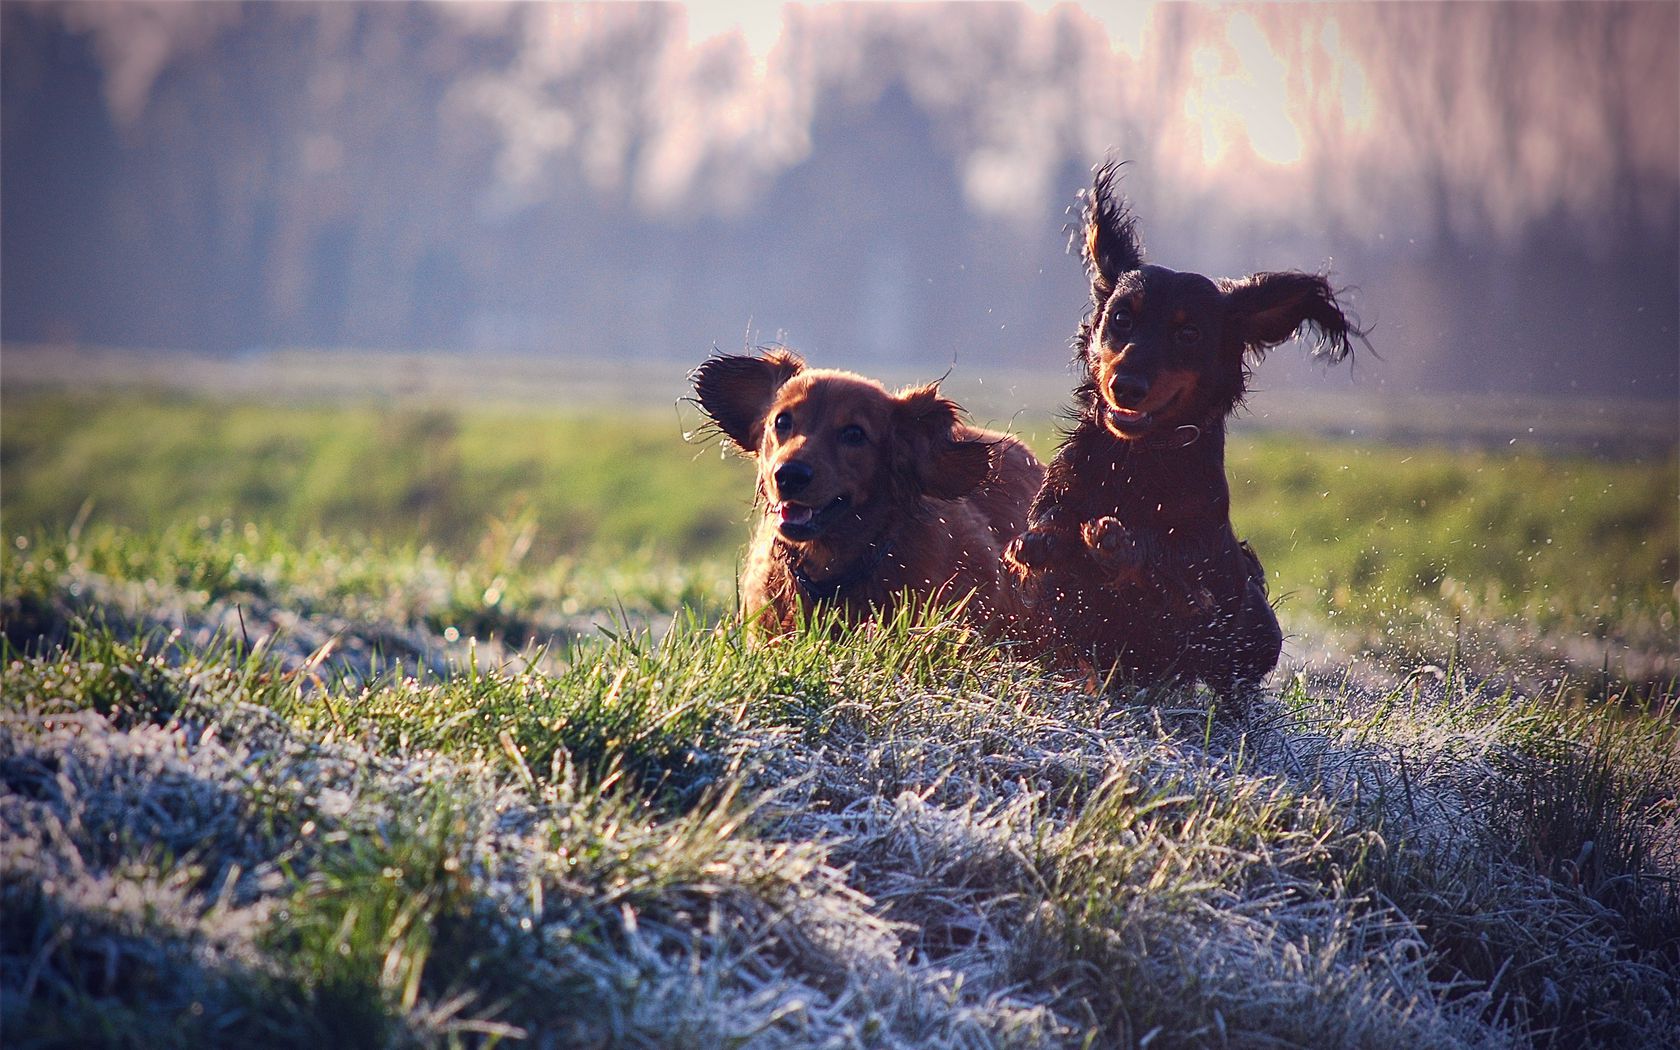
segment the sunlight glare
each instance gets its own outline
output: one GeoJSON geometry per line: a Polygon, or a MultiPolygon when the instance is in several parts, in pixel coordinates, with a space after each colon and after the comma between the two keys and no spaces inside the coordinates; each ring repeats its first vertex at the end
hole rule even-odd
{"type": "Polygon", "coordinates": [[[1323,26],[1320,36],[1320,46],[1331,61],[1341,121],[1344,128],[1354,131],[1367,131],[1371,126],[1375,104],[1368,78],[1358,57],[1343,41],[1340,26],[1332,17],[1323,26]]]}
{"type": "Polygon", "coordinates": [[[1201,128],[1203,161],[1210,166],[1220,163],[1241,137],[1258,160],[1281,167],[1297,165],[1304,159],[1304,144],[1300,130],[1288,113],[1288,69],[1251,15],[1231,14],[1226,24],[1223,45],[1214,41],[1195,49],[1191,57],[1194,76],[1184,98],[1184,113],[1201,128]]]}
{"type": "Polygon", "coordinates": [[[703,4],[685,5],[682,9],[686,17],[688,43],[691,50],[717,38],[738,37],[745,49],[755,78],[762,81],[767,73],[769,55],[780,41],[785,27],[784,4],[778,0],[747,0],[728,4],[703,4]]]}

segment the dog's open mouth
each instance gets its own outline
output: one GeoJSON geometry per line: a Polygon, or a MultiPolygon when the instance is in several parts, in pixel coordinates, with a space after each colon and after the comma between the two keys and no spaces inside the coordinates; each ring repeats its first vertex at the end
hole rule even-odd
{"type": "Polygon", "coordinates": [[[845,508],[849,501],[846,496],[840,495],[819,508],[792,501],[784,501],[774,505],[773,512],[777,517],[778,529],[785,538],[798,541],[811,539],[820,534],[845,508]]]}
{"type": "Polygon", "coordinates": [[[1109,408],[1105,420],[1110,430],[1120,437],[1131,437],[1141,435],[1149,430],[1154,422],[1154,414],[1124,409],[1109,408]]]}
{"type": "Polygon", "coordinates": [[[1103,418],[1107,427],[1115,436],[1125,439],[1130,439],[1143,436],[1165,421],[1174,407],[1191,386],[1188,382],[1175,386],[1166,397],[1146,410],[1137,410],[1118,407],[1105,402],[1106,411],[1103,418]]]}
{"type": "Polygon", "coordinates": [[[1108,406],[1106,420],[1109,429],[1119,437],[1126,438],[1141,436],[1151,430],[1161,418],[1179,399],[1179,392],[1176,392],[1163,403],[1148,411],[1141,411],[1108,406]]]}

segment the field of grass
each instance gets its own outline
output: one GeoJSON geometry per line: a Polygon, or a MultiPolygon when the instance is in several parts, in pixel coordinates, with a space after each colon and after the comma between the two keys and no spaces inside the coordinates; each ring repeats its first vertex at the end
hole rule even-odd
{"type": "MultiPolygon", "coordinates": [[[[625,562],[689,580],[671,596],[715,608],[732,603],[728,582],[747,531],[752,471],[669,409],[432,408],[405,402],[315,404],[280,412],[253,402],[176,393],[40,392],[8,398],[0,415],[4,528],[9,536],[61,537],[76,523],[89,538],[121,529],[121,545],[145,545],[168,529],[221,537],[253,525],[265,538],[243,558],[261,558],[270,548],[342,543],[468,562],[494,600],[481,610],[459,593],[460,614],[473,625],[519,614],[522,598],[492,584],[509,557],[518,562],[517,588],[540,587],[531,600],[550,608],[576,574],[600,575],[625,562]]],[[[1601,460],[1578,455],[1394,446],[1272,433],[1238,434],[1230,450],[1234,521],[1263,557],[1298,663],[1346,657],[1402,670],[1429,663],[1453,646],[1482,674],[1518,674],[1530,687],[1605,674],[1642,690],[1660,688],[1678,675],[1675,579],[1680,578],[1679,460],[1672,445],[1633,459],[1601,460]]],[[[1045,455],[1055,445],[1055,427],[1047,419],[1022,428],[1045,455]]],[[[604,595],[572,600],[573,614],[604,595]]]]}
{"type": "Polygon", "coordinates": [[[0,410],[0,605],[7,667],[0,691],[0,1037],[10,1046],[436,1045],[846,1047],[1116,1046],[1663,1046],[1680,1030],[1680,741],[1675,450],[1613,460],[1240,434],[1230,454],[1237,524],[1266,562],[1292,642],[1268,699],[1244,718],[1210,710],[1205,693],[1094,700],[1059,675],[968,637],[933,611],[836,636],[823,625],[774,645],[749,645],[727,618],[751,475],[711,445],[687,444],[673,412],[424,406],[399,399],[268,409],[253,401],[159,392],[7,388],[0,410]]]}

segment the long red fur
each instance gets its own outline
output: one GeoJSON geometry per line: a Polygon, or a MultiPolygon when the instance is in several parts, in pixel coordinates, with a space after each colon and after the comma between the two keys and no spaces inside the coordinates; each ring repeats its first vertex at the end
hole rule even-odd
{"type": "Polygon", "coordinates": [[[1025,613],[1001,554],[1009,540],[1025,528],[1027,509],[1044,476],[1044,468],[1020,440],[963,423],[959,406],[939,394],[936,384],[892,393],[875,380],[845,371],[807,368],[795,354],[775,349],[759,356],[714,357],[692,374],[699,402],[722,433],[757,464],[757,526],[739,579],[742,613],[772,633],[786,632],[819,605],[837,608],[851,623],[891,615],[904,595],[960,604],[960,615],[993,636],[1005,634],[1025,613]],[[795,460],[811,473],[797,497],[819,508],[833,505],[818,536],[790,539],[775,509],[789,495],[779,490],[777,471],[795,460]],[[850,426],[863,432],[863,444],[848,445],[840,435],[850,426]],[[786,414],[786,432],[779,435],[775,420],[786,414]]]}

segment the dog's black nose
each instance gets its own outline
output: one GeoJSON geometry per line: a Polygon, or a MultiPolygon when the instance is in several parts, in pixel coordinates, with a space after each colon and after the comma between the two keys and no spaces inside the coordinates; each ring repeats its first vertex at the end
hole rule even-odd
{"type": "Polygon", "coordinates": [[[1144,377],[1122,373],[1114,375],[1110,382],[1110,391],[1115,405],[1122,408],[1134,408],[1144,400],[1148,393],[1151,384],[1144,377]]]}
{"type": "Polygon", "coordinates": [[[777,467],[773,475],[779,494],[785,498],[796,494],[808,485],[813,476],[813,469],[807,464],[797,460],[791,460],[777,467]]]}

